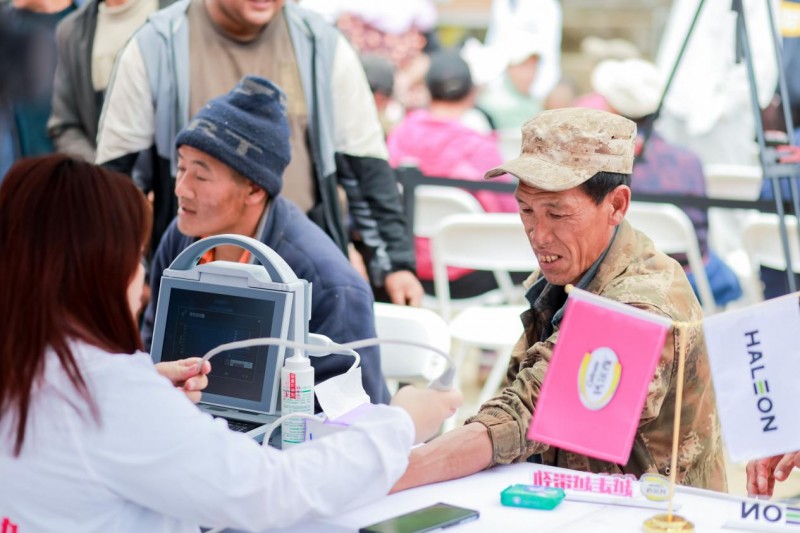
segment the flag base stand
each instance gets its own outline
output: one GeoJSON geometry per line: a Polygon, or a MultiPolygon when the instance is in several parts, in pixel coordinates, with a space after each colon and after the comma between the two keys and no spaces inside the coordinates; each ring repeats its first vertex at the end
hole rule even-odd
{"type": "Polygon", "coordinates": [[[667,532],[671,533],[678,532],[695,532],[694,524],[679,515],[658,514],[645,521],[643,525],[643,529],[645,533],[654,533],[667,532]]]}

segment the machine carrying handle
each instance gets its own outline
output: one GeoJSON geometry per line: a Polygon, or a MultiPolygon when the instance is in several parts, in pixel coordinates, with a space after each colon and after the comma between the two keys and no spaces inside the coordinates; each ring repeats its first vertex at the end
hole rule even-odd
{"type": "Polygon", "coordinates": [[[224,245],[233,245],[249,251],[266,270],[272,281],[280,283],[290,283],[298,279],[294,272],[284,260],[273,250],[265,244],[253,238],[235,234],[222,234],[204,238],[190,245],[181,252],[170,265],[169,269],[187,271],[193,269],[204,254],[213,248],[224,245]]]}

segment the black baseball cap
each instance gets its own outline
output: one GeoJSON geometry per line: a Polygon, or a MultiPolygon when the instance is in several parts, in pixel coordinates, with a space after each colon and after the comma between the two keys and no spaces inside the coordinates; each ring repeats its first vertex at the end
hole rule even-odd
{"type": "Polygon", "coordinates": [[[434,52],[431,56],[429,69],[425,77],[426,83],[432,99],[437,100],[454,101],[462,99],[469,94],[473,87],[472,78],[468,64],[461,57],[457,51],[451,50],[434,52]]]}

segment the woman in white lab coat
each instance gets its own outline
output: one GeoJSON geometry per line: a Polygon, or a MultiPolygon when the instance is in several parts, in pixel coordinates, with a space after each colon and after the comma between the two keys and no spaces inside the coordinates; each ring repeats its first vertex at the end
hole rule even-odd
{"type": "Polygon", "coordinates": [[[0,187],[0,410],[0,519],[17,526],[20,532],[70,531],[93,532],[198,531],[198,525],[233,527],[252,530],[283,526],[311,517],[336,513],[374,500],[386,494],[405,469],[411,444],[431,435],[440,422],[460,403],[460,394],[404,388],[392,401],[404,408],[376,405],[347,430],[285,452],[263,447],[199,411],[189,399],[198,400],[209,366],[196,376],[196,359],[155,367],[141,346],[134,315],[139,306],[144,274],[139,258],[150,233],[150,207],[130,178],[65,156],[56,155],[21,161],[11,169],[0,187]]]}

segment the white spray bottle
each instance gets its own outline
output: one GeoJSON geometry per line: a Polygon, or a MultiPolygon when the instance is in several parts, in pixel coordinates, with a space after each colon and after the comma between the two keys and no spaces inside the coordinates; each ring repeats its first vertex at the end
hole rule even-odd
{"type": "MultiPolygon", "coordinates": [[[[304,413],[314,415],[314,369],[310,364],[309,358],[305,356],[297,349],[294,355],[285,360],[281,373],[281,405],[282,415],[294,413],[304,413]]],[[[305,429],[306,423],[305,419],[296,418],[283,421],[282,427],[282,449],[286,449],[294,445],[304,442],[306,433],[305,429]]]]}

